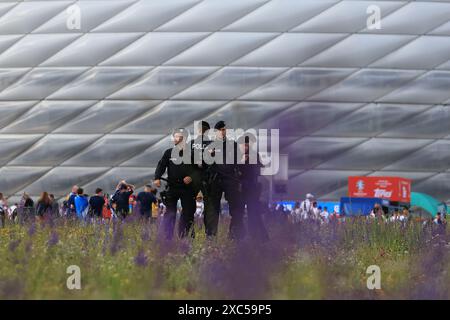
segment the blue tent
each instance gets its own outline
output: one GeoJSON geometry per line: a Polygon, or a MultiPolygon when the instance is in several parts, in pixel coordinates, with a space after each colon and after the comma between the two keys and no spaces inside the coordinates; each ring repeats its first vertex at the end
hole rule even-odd
{"type": "Polygon", "coordinates": [[[369,215],[374,206],[378,203],[378,204],[383,205],[385,200],[377,198],[357,198],[343,197],[340,202],[340,206],[341,214],[348,216],[365,215],[369,215]]]}

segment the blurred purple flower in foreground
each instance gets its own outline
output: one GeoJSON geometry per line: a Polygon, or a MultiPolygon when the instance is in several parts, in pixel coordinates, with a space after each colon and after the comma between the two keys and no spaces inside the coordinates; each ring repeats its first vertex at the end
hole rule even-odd
{"type": "Polygon", "coordinates": [[[146,255],[145,254],[143,249],[140,249],[138,252],[138,253],[134,260],[136,265],[138,266],[145,267],[148,265],[148,259],[146,255]]]}
{"type": "Polygon", "coordinates": [[[31,238],[36,232],[36,227],[35,223],[32,223],[29,228],[28,230],[28,234],[31,238]]]}
{"type": "Polygon", "coordinates": [[[52,231],[52,232],[49,239],[47,243],[48,246],[51,247],[55,245],[59,242],[59,238],[57,233],[54,231],[52,231]]]}

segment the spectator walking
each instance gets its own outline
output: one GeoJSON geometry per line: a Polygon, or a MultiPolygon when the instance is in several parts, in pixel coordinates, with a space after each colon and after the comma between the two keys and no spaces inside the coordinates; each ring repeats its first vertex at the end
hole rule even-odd
{"type": "Polygon", "coordinates": [[[104,198],[103,191],[100,187],[95,190],[95,195],[89,198],[89,212],[91,217],[96,218],[102,218],[103,208],[105,204],[105,200],[104,198]]]}
{"type": "Polygon", "coordinates": [[[340,221],[340,214],[335,210],[337,209],[335,209],[332,214],[331,214],[329,218],[330,222],[336,223],[340,221]]]}
{"type": "Polygon", "coordinates": [[[78,188],[77,193],[78,194],[74,197],[75,209],[76,214],[78,219],[84,218],[87,216],[88,206],[88,199],[87,195],[84,194],[84,192],[83,188],[78,188]]]}
{"type": "Polygon", "coordinates": [[[22,198],[24,202],[24,207],[29,208],[34,208],[34,202],[30,196],[26,193],[24,191],[23,196],[22,198]]]}
{"type": "Polygon", "coordinates": [[[382,219],[383,217],[383,211],[380,205],[381,204],[376,203],[373,208],[369,216],[373,219],[382,219]]]}
{"type": "Polygon", "coordinates": [[[115,206],[115,212],[118,217],[123,219],[127,217],[129,213],[130,197],[134,192],[135,187],[123,180],[118,183],[114,194],[111,199],[111,201],[115,206]]]}
{"type": "Polygon", "coordinates": [[[305,220],[311,218],[313,215],[313,201],[314,197],[312,194],[308,193],[306,196],[306,199],[302,202],[300,207],[302,219],[305,220]]]}
{"type": "Polygon", "coordinates": [[[59,204],[57,200],[55,198],[54,194],[50,194],[49,197],[50,198],[51,210],[52,217],[56,218],[57,217],[59,216],[59,204]]]}
{"type": "Polygon", "coordinates": [[[157,198],[157,189],[155,188],[151,188],[151,192],[155,197],[155,199],[157,199],[156,203],[152,203],[152,212],[150,222],[153,223],[157,220],[160,214],[160,199],[157,198]]]}
{"type": "Polygon", "coordinates": [[[291,214],[292,218],[292,222],[294,223],[298,223],[301,219],[301,206],[300,202],[296,201],[295,204],[291,214]]]}
{"type": "Polygon", "coordinates": [[[136,197],[135,195],[131,195],[129,198],[129,214],[133,214],[135,211],[136,203],[137,205],[136,197]]]}
{"type": "Polygon", "coordinates": [[[399,217],[400,218],[398,209],[395,209],[393,215],[391,216],[389,220],[390,222],[394,222],[399,221],[399,217]]]}
{"type": "Polygon", "coordinates": [[[329,219],[329,215],[328,208],[326,207],[324,207],[320,214],[320,217],[323,223],[328,223],[329,219]]]}
{"type": "Polygon", "coordinates": [[[401,213],[399,220],[403,222],[407,222],[409,218],[409,212],[407,208],[405,206],[402,211],[402,215],[401,213]]]}
{"type": "Polygon", "coordinates": [[[29,219],[27,218],[34,216],[34,202],[30,196],[25,192],[24,192],[22,196],[22,198],[21,202],[23,205],[22,213],[21,218],[20,217],[21,222],[26,221],[29,219]]]}
{"type": "Polygon", "coordinates": [[[41,220],[43,220],[46,213],[50,211],[51,209],[51,201],[49,196],[47,192],[42,192],[41,196],[40,197],[37,202],[36,207],[36,216],[41,220]]]}
{"type": "Polygon", "coordinates": [[[106,195],[105,193],[104,198],[105,203],[102,210],[102,217],[104,221],[110,221],[112,216],[112,208],[110,203],[109,198],[107,194],[106,195]]]}
{"type": "Polygon", "coordinates": [[[70,217],[75,215],[76,211],[75,204],[75,197],[77,196],[77,192],[79,187],[76,185],[75,184],[72,188],[71,192],[67,195],[66,199],[64,202],[65,214],[70,217]]]}
{"type": "Polygon", "coordinates": [[[157,200],[153,192],[153,188],[149,185],[144,186],[144,191],[140,192],[137,196],[136,200],[137,204],[138,212],[142,218],[144,218],[147,222],[152,216],[152,206],[157,204],[157,200]]]}
{"type": "Polygon", "coordinates": [[[14,223],[16,223],[18,219],[18,205],[16,202],[14,205],[9,208],[9,216],[10,220],[14,223]]]}
{"type": "Polygon", "coordinates": [[[436,215],[436,216],[433,221],[434,224],[439,225],[445,225],[446,223],[446,222],[442,217],[441,211],[440,213],[439,211],[436,215]]]}
{"type": "Polygon", "coordinates": [[[1,226],[4,227],[5,227],[6,217],[8,211],[7,202],[6,198],[4,197],[3,193],[0,193],[0,218],[1,226]]]}
{"type": "Polygon", "coordinates": [[[200,230],[202,229],[204,213],[205,203],[204,205],[203,197],[200,195],[198,195],[196,199],[196,210],[194,216],[196,225],[200,230]]]}
{"type": "Polygon", "coordinates": [[[318,208],[318,205],[317,201],[314,201],[312,207],[313,205],[312,212],[312,218],[315,220],[319,220],[320,216],[320,212],[321,210],[322,209],[318,208]]]}

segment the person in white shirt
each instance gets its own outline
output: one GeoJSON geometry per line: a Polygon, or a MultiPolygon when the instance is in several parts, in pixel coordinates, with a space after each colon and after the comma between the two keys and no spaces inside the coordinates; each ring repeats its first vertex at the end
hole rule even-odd
{"type": "Polygon", "coordinates": [[[394,222],[399,221],[399,217],[400,218],[398,210],[397,209],[393,212],[395,213],[390,217],[389,221],[392,222],[394,222]]]}
{"type": "Polygon", "coordinates": [[[381,218],[383,214],[381,206],[377,203],[376,203],[369,216],[373,219],[377,218],[381,218]]]}
{"type": "Polygon", "coordinates": [[[313,217],[313,202],[314,196],[311,194],[309,193],[306,195],[306,199],[301,203],[300,210],[302,219],[305,220],[313,217]]]}
{"type": "Polygon", "coordinates": [[[197,225],[201,230],[203,223],[203,218],[204,206],[203,197],[199,195],[196,199],[196,210],[194,214],[194,217],[197,225]]]}
{"type": "Polygon", "coordinates": [[[324,207],[322,213],[321,211],[320,216],[321,218],[323,223],[328,223],[329,217],[329,213],[327,207],[324,207]]]}
{"type": "Polygon", "coordinates": [[[402,221],[408,221],[409,214],[409,210],[405,207],[404,209],[403,207],[402,214],[402,221]]]}
{"type": "Polygon", "coordinates": [[[298,223],[301,219],[301,206],[300,202],[296,202],[291,214],[292,216],[292,222],[294,223],[298,223]]]}
{"type": "Polygon", "coordinates": [[[16,222],[17,218],[18,210],[17,204],[14,205],[9,208],[8,217],[11,221],[16,222]]]}
{"type": "Polygon", "coordinates": [[[446,223],[446,222],[443,218],[441,212],[438,212],[436,215],[436,216],[433,221],[434,224],[441,225],[445,225],[446,223]]]}
{"type": "Polygon", "coordinates": [[[401,222],[405,222],[407,219],[405,214],[404,213],[403,211],[401,215],[400,213],[398,220],[401,222]]]}
{"type": "Polygon", "coordinates": [[[318,207],[318,205],[316,201],[313,202],[312,214],[313,212],[312,218],[315,220],[320,220],[321,207],[318,207]]]}

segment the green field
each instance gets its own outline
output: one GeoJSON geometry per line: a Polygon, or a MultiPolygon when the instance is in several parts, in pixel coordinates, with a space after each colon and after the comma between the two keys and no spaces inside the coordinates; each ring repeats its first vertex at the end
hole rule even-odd
{"type": "Polygon", "coordinates": [[[226,236],[228,220],[224,219],[221,223],[219,238],[213,241],[206,239],[201,230],[197,230],[197,237],[165,243],[157,240],[157,226],[134,221],[112,224],[89,224],[62,220],[53,224],[43,223],[21,225],[8,225],[0,230],[0,299],[395,299],[450,298],[448,239],[445,230],[412,222],[406,225],[368,222],[363,219],[350,220],[340,224],[319,225],[314,223],[302,223],[295,225],[276,219],[266,220],[272,240],[262,244],[248,240],[238,243],[229,241],[226,236]],[[381,268],[381,290],[368,290],[366,268],[375,264],[381,268]],[[66,285],[69,265],[78,265],[81,271],[81,290],[69,290],[66,285]]]}

